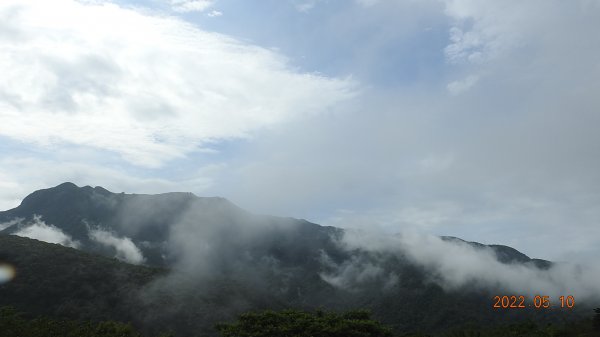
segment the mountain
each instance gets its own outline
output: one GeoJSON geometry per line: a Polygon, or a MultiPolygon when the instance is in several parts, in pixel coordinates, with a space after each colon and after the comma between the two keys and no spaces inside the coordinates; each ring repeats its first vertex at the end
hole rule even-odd
{"type": "Polygon", "coordinates": [[[331,235],[340,231],[330,227],[323,227],[302,220],[252,215],[223,198],[199,198],[190,193],[170,193],[151,195],[112,193],[101,187],[78,187],[71,183],[64,183],[53,188],[36,191],[25,198],[17,208],[0,213],[0,223],[12,224],[2,231],[5,235],[18,233],[29,227],[39,219],[66,234],[82,250],[118,258],[125,241],[130,241],[141,252],[145,264],[153,266],[171,266],[177,262],[182,252],[168,245],[187,238],[176,238],[177,230],[191,230],[206,240],[210,236],[226,239],[231,248],[245,244],[242,235],[255,236],[254,231],[261,231],[262,237],[254,238],[253,243],[256,249],[268,250],[275,254],[287,255],[291,260],[296,255],[314,251],[327,245],[331,235]],[[302,247],[294,245],[297,235],[310,239],[302,247]]]}
{"type": "Polygon", "coordinates": [[[513,248],[508,246],[494,244],[490,245],[485,245],[480,243],[467,241],[455,237],[447,236],[442,236],[442,240],[453,242],[465,243],[479,249],[491,248],[499,261],[506,264],[517,263],[528,265],[532,265],[539,269],[546,270],[552,266],[551,262],[546,260],[533,258],[533,259],[513,248]]]}
{"type": "MultiPolygon", "coordinates": [[[[252,214],[221,198],[201,198],[189,193],[171,193],[152,195],[113,193],[101,187],[79,187],[69,182],[55,187],[37,191],[27,196],[17,208],[0,213],[0,260],[15,265],[20,276],[0,287],[0,305],[12,305],[33,314],[130,321],[145,331],[171,330],[182,335],[213,333],[211,326],[246,310],[296,308],[309,309],[322,307],[338,310],[365,308],[372,310],[375,317],[399,331],[434,331],[467,322],[503,322],[530,318],[544,320],[578,315],[552,310],[492,310],[492,295],[506,294],[499,288],[463,287],[448,289],[439,284],[429,269],[418,264],[407,253],[394,253],[347,246],[342,243],[345,230],[322,226],[302,220],[252,214]],[[57,242],[76,249],[20,238],[16,235],[57,242]]],[[[520,265],[542,271],[553,266],[549,261],[532,259],[510,247],[498,245],[488,246],[445,236],[442,241],[465,245],[493,254],[501,264],[520,265]]]]}
{"type": "MultiPolygon", "coordinates": [[[[141,251],[146,265],[166,267],[177,262],[177,252],[167,246],[174,227],[187,225],[190,221],[203,230],[199,234],[212,234],[231,238],[249,231],[261,229],[261,234],[269,236],[253,244],[277,254],[287,254],[290,260],[296,255],[314,252],[325,247],[328,254],[339,255],[332,250],[333,240],[343,234],[340,229],[321,226],[302,220],[269,216],[259,216],[249,213],[223,198],[214,197],[208,198],[198,197],[190,193],[167,193],[155,195],[113,193],[101,187],[80,187],[68,182],[52,188],[36,191],[26,197],[18,207],[0,213],[0,223],[10,224],[0,232],[7,234],[15,234],[30,226],[38,218],[57,228],[73,240],[81,250],[115,257],[119,257],[117,244],[110,244],[110,240],[98,239],[97,231],[110,234],[114,239],[129,240],[141,251]],[[303,238],[302,242],[298,242],[297,237],[303,238]]],[[[551,266],[548,261],[532,259],[510,247],[499,245],[484,245],[474,242],[468,242],[475,247],[492,249],[502,263],[536,263],[543,267],[551,266]]],[[[441,237],[445,240],[467,242],[453,237],[441,237]]]]}
{"type": "Polygon", "coordinates": [[[80,319],[116,319],[129,321],[133,319],[132,312],[126,304],[135,301],[136,291],[163,273],[160,269],[132,265],[108,258],[57,245],[11,235],[0,235],[0,262],[9,263],[16,269],[16,275],[13,281],[4,284],[0,283],[0,306],[9,305],[32,314],[50,314],[80,319]]]}

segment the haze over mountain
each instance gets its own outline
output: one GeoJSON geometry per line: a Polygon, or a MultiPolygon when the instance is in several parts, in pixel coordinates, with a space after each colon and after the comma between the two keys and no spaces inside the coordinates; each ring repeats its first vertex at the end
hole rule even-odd
{"type": "MultiPolygon", "coordinates": [[[[333,244],[335,239],[340,239],[344,231],[331,227],[323,227],[298,219],[254,215],[241,209],[222,197],[202,198],[189,193],[170,193],[155,195],[116,194],[98,186],[94,188],[87,186],[81,188],[72,183],[64,183],[53,188],[37,191],[27,196],[17,208],[0,213],[3,233],[30,237],[119,258],[128,262],[158,266],[173,266],[182,255],[173,249],[188,238],[196,241],[192,244],[199,246],[218,243],[227,240],[226,247],[235,248],[235,243],[265,240],[268,235],[278,237],[261,245],[273,245],[285,235],[297,235],[289,231],[298,230],[314,234],[306,238],[304,243],[317,251],[325,244],[333,244]]],[[[510,247],[498,245],[487,246],[476,243],[470,243],[474,248],[491,248],[501,263],[535,263],[544,269],[551,265],[545,261],[532,259],[510,247]]],[[[457,238],[443,237],[446,242],[465,243],[457,238]]],[[[292,249],[292,242],[287,242],[288,249],[292,249]]]]}
{"type": "Polygon", "coordinates": [[[221,195],[254,212],[308,219],[316,223],[345,228],[379,229],[389,235],[409,228],[435,235],[452,235],[471,241],[508,244],[531,256],[542,256],[551,260],[595,263],[600,251],[600,198],[599,123],[600,42],[598,1],[441,0],[261,1],[230,0],[54,0],[2,0],[0,6],[1,72],[6,78],[0,90],[0,210],[16,207],[30,192],[66,181],[137,193],[190,191],[198,195],[221,195]]]}
{"type": "MultiPolygon", "coordinates": [[[[121,318],[132,320],[149,329],[156,328],[156,321],[180,332],[201,328],[205,332],[220,319],[230,318],[241,311],[255,308],[324,307],[337,309],[364,307],[372,309],[378,317],[400,330],[413,329],[436,330],[457,322],[552,317],[574,317],[578,314],[558,309],[543,311],[529,310],[525,313],[499,312],[492,309],[493,294],[520,294],[530,297],[540,293],[551,295],[573,294],[582,310],[598,299],[598,285],[592,282],[590,271],[530,258],[510,247],[499,245],[488,246],[449,237],[440,238],[408,232],[391,237],[321,226],[303,220],[251,214],[222,198],[202,198],[189,193],[170,193],[155,195],[112,193],[101,187],[78,187],[70,182],[32,193],[16,208],[0,213],[1,233],[30,237],[133,263],[165,268],[164,273],[147,270],[145,282],[132,281],[130,276],[123,276],[122,281],[136,292],[119,304],[129,312],[121,318]],[[165,301],[172,305],[167,309],[157,304],[165,301]]],[[[28,260],[32,249],[41,245],[4,237],[10,245],[2,247],[0,258],[36,274],[41,255],[33,254],[34,265],[28,260]]],[[[54,314],[63,312],[60,299],[54,298],[54,304],[42,309],[38,304],[20,299],[20,292],[1,299],[0,304],[21,303],[23,308],[54,314]]],[[[43,259],[68,274],[73,262],[53,257],[54,251],[63,254],[61,249],[52,248],[43,259]]],[[[17,277],[5,290],[15,286],[22,291],[45,291],[32,283],[23,286],[17,277]]],[[[75,289],[90,287],[86,280],[69,282],[67,287],[75,289]]],[[[62,294],[71,291],[58,284],[45,284],[62,294]]],[[[100,308],[93,314],[115,317],[120,315],[100,308]]],[[[118,288],[119,273],[109,277],[118,288]]],[[[100,290],[89,297],[104,296],[100,290]]],[[[84,303],[75,301],[74,308],[84,303]]]]}
{"type": "Polygon", "coordinates": [[[0,302],[34,314],[130,320],[151,333],[160,325],[186,336],[192,331],[211,332],[212,323],[255,308],[371,308],[376,316],[399,331],[434,330],[466,321],[493,322],[527,319],[561,320],[600,302],[600,131],[600,19],[599,0],[363,0],[335,1],[313,0],[256,1],[240,0],[0,0],[0,211],[0,288],[0,302]],[[550,296],[552,310],[491,310],[494,295],[550,296]],[[570,312],[557,307],[559,296],[574,296],[577,306],[570,312]]]}

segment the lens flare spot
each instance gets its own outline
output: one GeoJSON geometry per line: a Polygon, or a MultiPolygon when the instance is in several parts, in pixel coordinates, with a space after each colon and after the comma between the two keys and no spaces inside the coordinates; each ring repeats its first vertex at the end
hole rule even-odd
{"type": "Polygon", "coordinates": [[[8,264],[0,263],[0,285],[3,284],[10,282],[16,276],[16,272],[14,267],[13,266],[8,264]]]}

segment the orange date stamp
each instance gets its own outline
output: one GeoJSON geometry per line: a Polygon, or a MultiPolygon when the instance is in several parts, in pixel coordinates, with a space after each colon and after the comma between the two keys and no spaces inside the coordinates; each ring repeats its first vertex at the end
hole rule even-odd
{"type": "Polygon", "coordinates": [[[547,309],[553,307],[572,309],[575,305],[575,299],[572,295],[558,297],[558,301],[552,303],[550,296],[541,295],[537,295],[530,299],[522,295],[505,295],[501,296],[493,296],[493,309],[524,309],[528,308],[543,309],[547,309]]]}

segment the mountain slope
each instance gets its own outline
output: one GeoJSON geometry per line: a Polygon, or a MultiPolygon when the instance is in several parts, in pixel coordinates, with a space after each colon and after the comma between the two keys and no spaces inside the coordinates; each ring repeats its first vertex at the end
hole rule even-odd
{"type": "Polygon", "coordinates": [[[131,308],[136,299],[137,291],[164,272],[158,269],[131,265],[112,259],[89,254],[63,246],[10,235],[0,235],[0,262],[9,263],[16,269],[15,279],[5,284],[0,284],[0,306],[9,305],[31,314],[40,314],[79,319],[91,319],[95,320],[110,319],[129,321],[134,319],[131,308]]]}
{"type": "MultiPolygon", "coordinates": [[[[315,308],[321,307],[339,310],[366,308],[373,310],[375,317],[399,331],[433,331],[471,321],[490,323],[528,319],[574,318],[578,313],[552,310],[493,310],[493,295],[510,295],[499,287],[487,288],[470,286],[448,289],[440,285],[436,275],[401,250],[396,253],[346,246],[341,241],[345,232],[337,228],[320,226],[303,220],[255,215],[243,210],[223,198],[200,198],[188,193],[170,193],[155,195],[116,194],[99,187],[78,187],[68,182],[49,189],[37,191],[25,198],[19,207],[0,213],[4,234],[52,235],[84,251],[127,260],[138,253],[144,258],[135,262],[166,269],[131,266],[111,259],[97,257],[72,249],[7,235],[0,236],[0,258],[29,271],[9,284],[0,287],[0,304],[13,304],[26,311],[86,318],[130,320],[146,330],[169,329],[184,334],[201,331],[210,333],[213,323],[233,318],[238,313],[252,309],[315,308]]],[[[532,259],[512,248],[498,245],[489,246],[444,236],[443,241],[464,245],[486,252],[493,252],[496,260],[505,265],[517,265],[540,271],[551,267],[548,261],[532,259]]]]}
{"type": "MultiPolygon", "coordinates": [[[[106,231],[117,237],[130,239],[143,254],[146,264],[157,266],[170,266],[176,262],[178,252],[165,246],[173,234],[173,228],[186,222],[194,222],[193,227],[202,227],[209,230],[197,234],[224,235],[234,236],[248,234],[244,232],[260,229],[261,233],[270,237],[262,239],[263,248],[281,254],[287,254],[290,259],[299,254],[320,249],[331,244],[331,239],[342,235],[342,231],[332,227],[324,227],[302,220],[265,216],[258,216],[245,211],[223,198],[202,198],[189,193],[168,193],[153,195],[113,193],[101,187],[78,187],[74,184],[67,182],[52,188],[36,191],[26,197],[18,207],[0,213],[0,223],[16,222],[0,232],[13,235],[29,225],[37,214],[45,223],[55,226],[79,244],[82,250],[116,257],[115,251],[93,239],[89,233],[95,229],[106,231]],[[303,239],[305,247],[295,245],[298,237],[303,239]],[[289,239],[282,244],[281,240],[282,236],[289,239]],[[214,234],[213,228],[217,229],[219,233],[214,234]]],[[[502,263],[523,263],[533,261],[525,255],[512,248],[499,245],[487,246],[471,242],[473,246],[493,248],[502,263]]],[[[465,242],[457,238],[444,237],[442,239],[465,242]]],[[[539,260],[539,265],[548,265],[543,260],[539,260]]],[[[336,255],[330,248],[329,253],[336,255]]]]}

